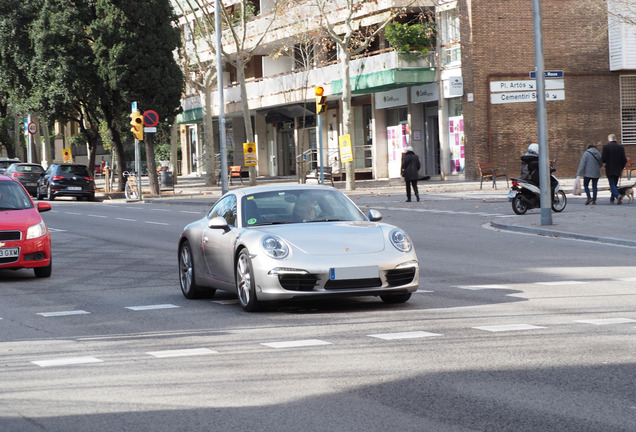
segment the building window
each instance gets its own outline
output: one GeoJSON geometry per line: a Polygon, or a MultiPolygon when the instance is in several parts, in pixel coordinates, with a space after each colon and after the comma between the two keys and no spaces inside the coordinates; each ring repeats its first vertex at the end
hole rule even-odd
{"type": "Polygon", "coordinates": [[[624,145],[631,144],[636,144],[636,75],[632,75],[630,76],[620,76],[620,83],[621,117],[621,140],[624,145]]]}

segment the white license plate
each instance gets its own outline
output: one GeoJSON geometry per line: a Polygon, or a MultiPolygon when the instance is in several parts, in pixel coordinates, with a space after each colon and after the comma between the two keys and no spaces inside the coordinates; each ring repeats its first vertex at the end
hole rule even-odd
{"type": "Polygon", "coordinates": [[[330,268],[330,279],[334,280],[367,279],[372,278],[379,278],[379,268],[376,266],[364,266],[362,267],[356,267],[334,268],[330,268]]]}
{"type": "Polygon", "coordinates": [[[37,183],[26,183],[26,186],[33,187],[37,186],[37,183]]]}
{"type": "Polygon", "coordinates": [[[79,191],[82,190],[82,187],[72,186],[70,187],[68,187],[67,190],[75,191],[79,191]]]}
{"type": "Polygon", "coordinates": [[[15,257],[19,257],[19,248],[15,247],[16,248],[0,248],[0,258],[15,257]]]}
{"type": "Polygon", "coordinates": [[[508,198],[510,199],[514,199],[514,198],[517,194],[517,192],[513,190],[511,190],[510,192],[509,190],[508,198]]]}

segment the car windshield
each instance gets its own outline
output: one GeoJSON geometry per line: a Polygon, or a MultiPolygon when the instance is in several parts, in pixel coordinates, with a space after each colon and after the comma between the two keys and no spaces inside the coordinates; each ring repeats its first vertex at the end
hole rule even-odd
{"type": "Polygon", "coordinates": [[[59,167],[59,171],[62,175],[67,176],[75,176],[88,177],[89,175],[86,167],[81,165],[63,165],[59,167]]]}
{"type": "Polygon", "coordinates": [[[19,183],[12,181],[0,181],[0,211],[13,210],[22,210],[30,208],[33,208],[33,204],[28,195],[19,183]]]}
{"type": "Polygon", "coordinates": [[[274,224],[337,221],[362,221],[367,220],[360,210],[341,192],[333,190],[301,189],[256,193],[242,197],[242,214],[243,226],[269,225],[274,224]]]}
{"type": "Polygon", "coordinates": [[[19,173],[36,173],[38,174],[44,172],[43,168],[41,166],[37,165],[17,165],[15,171],[19,173]]]}

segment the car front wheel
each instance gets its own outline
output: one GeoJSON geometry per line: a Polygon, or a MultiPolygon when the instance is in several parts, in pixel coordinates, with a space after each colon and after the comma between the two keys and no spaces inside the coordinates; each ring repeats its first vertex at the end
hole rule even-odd
{"type": "Polygon", "coordinates": [[[388,304],[394,304],[407,302],[410,298],[411,297],[411,293],[406,293],[404,294],[398,294],[382,295],[379,297],[383,300],[382,301],[388,304]]]}
{"type": "Polygon", "coordinates": [[[236,266],[236,284],[238,299],[243,309],[248,312],[257,311],[261,306],[256,297],[254,275],[251,260],[249,256],[249,252],[244,248],[239,254],[236,266]]]}
{"type": "Polygon", "coordinates": [[[36,267],[35,266],[34,271],[36,278],[47,278],[51,276],[52,272],[52,260],[51,258],[49,265],[44,267],[36,267]]]}

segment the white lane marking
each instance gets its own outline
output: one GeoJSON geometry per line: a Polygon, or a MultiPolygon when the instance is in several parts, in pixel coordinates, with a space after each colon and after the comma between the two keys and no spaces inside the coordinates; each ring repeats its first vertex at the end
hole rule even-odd
{"type": "Polygon", "coordinates": [[[200,214],[203,212],[193,211],[187,211],[181,210],[180,213],[195,214],[200,214]]]}
{"type": "Polygon", "coordinates": [[[171,212],[173,210],[167,209],[161,209],[157,208],[153,208],[149,210],[154,211],[167,212],[171,212]]]}
{"type": "Polygon", "coordinates": [[[286,341],[266,343],[260,343],[262,345],[274,348],[288,348],[303,347],[325,345],[329,345],[332,343],[324,341],[315,339],[307,339],[309,340],[286,341]]]}
{"type": "Polygon", "coordinates": [[[195,348],[193,349],[188,349],[168,350],[148,352],[146,353],[157,358],[168,358],[201,355],[215,354],[219,352],[204,348],[195,348]]]}
{"type": "Polygon", "coordinates": [[[466,215],[472,215],[490,217],[497,217],[504,216],[506,215],[500,214],[489,213],[481,212],[457,211],[449,210],[438,210],[430,209],[412,208],[396,207],[392,207],[374,206],[373,208],[380,210],[384,209],[394,211],[420,212],[421,213],[447,214],[466,215]]]}
{"type": "Polygon", "coordinates": [[[82,215],[82,213],[75,212],[71,212],[68,211],[64,212],[64,213],[72,215],[82,215]]]}
{"type": "Polygon", "coordinates": [[[86,215],[90,217],[101,218],[108,218],[108,216],[102,215],[90,214],[86,215]]]}
{"type": "Polygon", "coordinates": [[[415,291],[416,295],[418,293],[422,294],[425,293],[433,293],[434,291],[429,290],[425,290],[419,289],[415,291]]]}
{"type": "Polygon", "coordinates": [[[582,320],[578,320],[574,322],[583,323],[597,325],[620,324],[625,323],[631,323],[636,322],[636,319],[622,318],[610,318],[606,319],[600,319],[582,320]]]}
{"type": "Polygon", "coordinates": [[[155,305],[135,306],[126,307],[126,309],[129,309],[135,311],[143,311],[149,310],[166,309],[173,308],[177,308],[181,307],[176,305],[170,304],[159,304],[155,305]]]}
{"type": "Polygon", "coordinates": [[[509,289],[509,287],[505,285],[492,284],[490,285],[472,285],[458,286],[456,287],[460,289],[473,290],[496,289],[509,289]]]}
{"type": "Polygon", "coordinates": [[[390,340],[407,339],[418,338],[440,336],[444,336],[441,334],[439,334],[422,331],[413,331],[411,332],[402,332],[394,333],[374,334],[367,336],[386,340],[390,340]]]}
{"type": "Polygon", "coordinates": [[[553,286],[566,285],[570,285],[583,284],[587,282],[582,281],[578,281],[572,280],[570,281],[562,281],[542,282],[536,282],[537,285],[553,286]]]}
{"type": "Polygon", "coordinates": [[[67,230],[51,228],[52,227],[48,227],[49,231],[54,232],[67,232],[67,230]]]}
{"type": "Polygon", "coordinates": [[[125,218],[118,217],[114,219],[124,221],[136,222],[138,220],[134,219],[125,218]]]}
{"type": "Polygon", "coordinates": [[[493,332],[516,331],[524,330],[541,329],[547,327],[522,324],[512,324],[508,325],[502,325],[484,326],[472,327],[475,329],[488,331],[493,332]]]}
{"type": "Polygon", "coordinates": [[[614,278],[614,280],[620,281],[631,282],[636,281],[636,277],[627,277],[625,278],[614,278]]]}
{"type": "Polygon", "coordinates": [[[59,366],[72,365],[94,363],[99,363],[104,361],[94,357],[87,357],[73,357],[53,359],[36,361],[32,361],[33,364],[43,367],[59,366]]]}
{"type": "Polygon", "coordinates": [[[45,317],[56,317],[65,316],[78,315],[89,314],[91,313],[83,310],[72,310],[70,311],[46,312],[38,313],[36,314],[45,317]]]}
{"type": "Polygon", "coordinates": [[[149,221],[144,221],[144,223],[157,225],[161,225],[168,226],[169,224],[170,223],[165,223],[149,221]]]}

